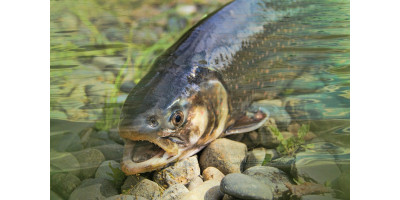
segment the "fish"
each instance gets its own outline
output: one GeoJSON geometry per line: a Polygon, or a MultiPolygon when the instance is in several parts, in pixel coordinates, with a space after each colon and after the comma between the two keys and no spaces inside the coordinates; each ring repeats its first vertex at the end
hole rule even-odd
{"type": "Polygon", "coordinates": [[[229,135],[249,132],[262,127],[271,115],[268,109],[254,103],[259,100],[280,98],[293,85],[294,79],[305,74],[316,76],[326,72],[326,68],[334,62],[334,58],[348,58],[348,48],[341,48],[337,41],[349,38],[349,34],[336,32],[337,26],[346,31],[346,19],[341,19],[335,24],[336,17],[345,17],[338,13],[336,8],[347,4],[340,1],[262,0],[236,0],[225,5],[202,20],[181,36],[181,38],[156,59],[149,71],[130,92],[122,107],[118,129],[120,137],[124,139],[125,144],[121,166],[124,173],[129,175],[153,171],[195,154],[217,139],[229,135]]]}

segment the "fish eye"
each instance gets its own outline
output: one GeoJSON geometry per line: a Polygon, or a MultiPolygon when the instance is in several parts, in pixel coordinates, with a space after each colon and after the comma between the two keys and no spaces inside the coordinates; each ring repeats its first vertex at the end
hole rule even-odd
{"type": "Polygon", "coordinates": [[[176,111],[171,117],[171,121],[173,125],[177,127],[181,125],[182,124],[184,120],[184,116],[182,111],[176,111]]]}

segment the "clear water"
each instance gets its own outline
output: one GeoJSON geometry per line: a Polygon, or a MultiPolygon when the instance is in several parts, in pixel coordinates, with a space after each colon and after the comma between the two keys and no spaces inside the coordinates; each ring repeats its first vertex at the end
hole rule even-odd
{"type": "MultiPolygon", "coordinates": [[[[120,109],[132,84],[137,83],[157,56],[174,42],[188,29],[208,13],[218,8],[228,1],[199,1],[195,3],[188,1],[173,2],[112,0],[108,1],[97,0],[67,1],[51,1],[51,78],[51,102],[50,106],[51,126],[51,175],[60,172],[69,172],[73,166],[67,170],[58,166],[59,159],[69,153],[79,152],[86,148],[117,143],[115,128],[118,122],[120,109]],[[87,138],[97,138],[91,141],[87,138]]],[[[350,97],[349,16],[349,1],[336,1],[337,6],[338,14],[337,19],[333,19],[331,30],[342,36],[337,39],[337,49],[342,49],[327,70],[326,76],[320,77],[321,81],[309,81],[312,77],[299,77],[298,81],[308,81],[312,82],[309,87],[319,89],[313,92],[297,93],[289,90],[284,99],[286,111],[299,122],[310,124],[310,129],[317,136],[308,144],[314,144],[305,152],[297,156],[299,163],[309,166],[317,166],[321,164],[334,165],[340,175],[334,182],[328,181],[324,183],[337,190],[338,198],[349,198],[350,170],[350,97]],[[301,114],[299,110],[311,113],[311,118],[301,114]],[[292,104],[287,102],[297,102],[292,104]]]]}

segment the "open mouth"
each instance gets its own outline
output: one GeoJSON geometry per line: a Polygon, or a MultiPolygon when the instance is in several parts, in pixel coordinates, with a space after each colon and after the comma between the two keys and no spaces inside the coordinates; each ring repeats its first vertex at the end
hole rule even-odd
{"type": "Polygon", "coordinates": [[[164,150],[160,147],[148,141],[134,141],[126,139],[125,142],[124,152],[122,162],[122,170],[128,175],[140,173],[147,172],[158,169],[162,167],[176,159],[178,159],[179,155],[174,156],[170,155],[164,150]]]}

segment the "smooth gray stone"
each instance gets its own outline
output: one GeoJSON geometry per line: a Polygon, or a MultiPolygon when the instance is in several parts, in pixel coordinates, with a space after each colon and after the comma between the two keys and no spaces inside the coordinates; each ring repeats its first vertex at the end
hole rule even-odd
{"type": "Polygon", "coordinates": [[[250,176],[243,174],[237,173],[233,173],[225,176],[222,180],[220,186],[220,190],[224,193],[236,198],[253,200],[252,199],[266,200],[273,199],[273,195],[271,187],[250,176]]]}
{"type": "Polygon", "coordinates": [[[65,199],[69,199],[68,198],[75,188],[76,188],[81,184],[81,180],[77,177],[69,173],[58,173],[53,175],[52,174],[50,181],[51,189],[65,199]]]}
{"type": "Polygon", "coordinates": [[[95,176],[95,178],[103,178],[107,180],[109,180],[114,183],[114,185],[118,188],[120,188],[123,183],[125,178],[125,174],[122,172],[120,163],[117,162],[113,160],[107,160],[102,163],[97,170],[95,176]]]}
{"type": "Polygon", "coordinates": [[[113,196],[118,194],[117,190],[111,181],[100,178],[96,178],[94,179],[88,179],[84,180],[80,186],[74,190],[70,196],[69,200],[79,200],[104,199],[108,197],[113,196]]]}

